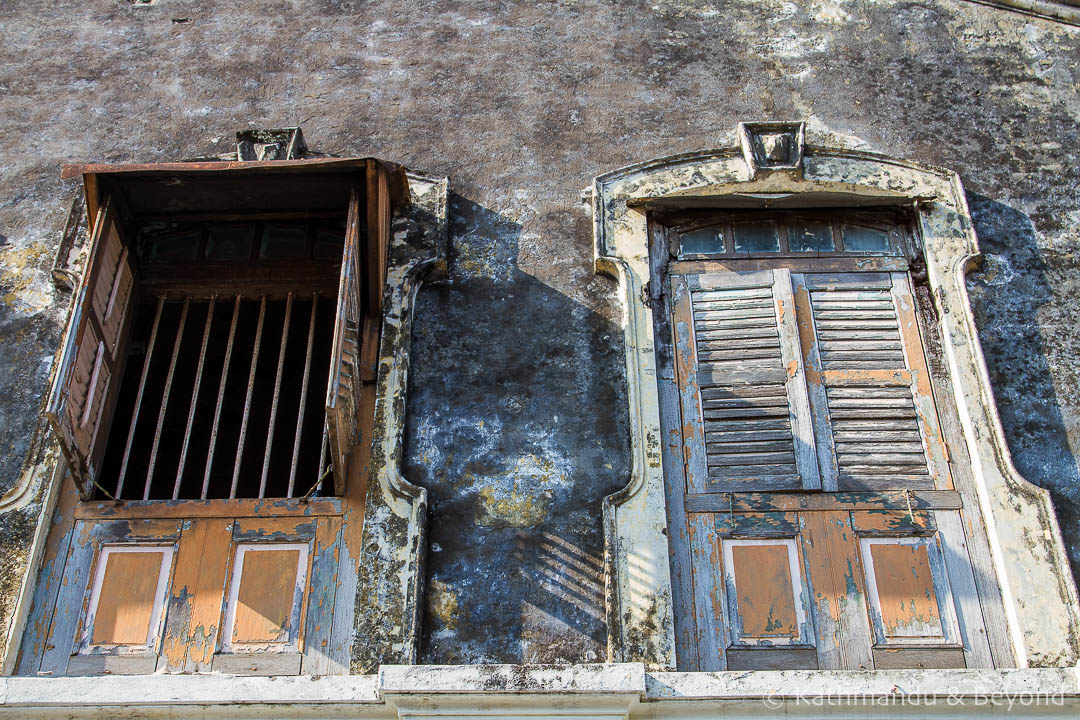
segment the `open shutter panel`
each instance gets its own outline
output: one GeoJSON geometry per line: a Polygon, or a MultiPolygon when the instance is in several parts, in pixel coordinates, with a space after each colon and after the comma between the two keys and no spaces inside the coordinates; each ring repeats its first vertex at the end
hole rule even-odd
{"type": "Polygon", "coordinates": [[[337,302],[326,407],[326,419],[335,486],[335,495],[343,495],[347,470],[348,457],[358,435],[357,421],[360,398],[361,382],[357,372],[362,301],[359,264],[360,242],[360,193],[354,189],[351,193],[337,302]]]}
{"type": "Polygon", "coordinates": [[[819,489],[820,481],[804,371],[799,343],[789,271],[783,269],[770,271],[679,276],[673,278],[677,367],[683,413],[683,431],[687,463],[688,493],[745,490],[819,489]]]}
{"type": "Polygon", "coordinates": [[[100,206],[90,242],[90,254],[79,289],[49,401],[47,415],[59,439],[70,469],[84,490],[96,479],[106,433],[102,432],[110,420],[122,371],[124,340],[130,321],[134,281],[134,273],[111,200],[106,196],[100,206]]]}
{"type": "Polygon", "coordinates": [[[948,465],[908,281],[904,273],[849,273],[845,274],[810,274],[794,277],[804,331],[812,338],[807,355],[815,415],[824,420],[818,424],[818,442],[835,453],[828,464],[822,462],[825,489],[858,490],[952,488],[948,465]]]}

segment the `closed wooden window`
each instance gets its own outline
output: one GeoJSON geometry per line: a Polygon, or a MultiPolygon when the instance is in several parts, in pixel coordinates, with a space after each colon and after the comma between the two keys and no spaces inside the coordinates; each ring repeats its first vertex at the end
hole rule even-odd
{"type": "Polygon", "coordinates": [[[665,296],[671,365],[663,421],[674,440],[667,448],[669,495],[687,541],[685,555],[674,542],[677,604],[686,613],[677,621],[682,669],[869,669],[889,667],[958,667],[987,661],[986,643],[949,463],[925,353],[906,254],[914,243],[900,211],[680,213],[660,235],[669,250],[665,296]]]}

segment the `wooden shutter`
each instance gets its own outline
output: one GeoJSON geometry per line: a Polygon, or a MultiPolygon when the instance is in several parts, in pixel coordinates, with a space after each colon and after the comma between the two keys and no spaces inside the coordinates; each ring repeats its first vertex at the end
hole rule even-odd
{"type": "Polygon", "coordinates": [[[769,271],[676,276],[672,279],[677,372],[682,410],[688,493],[743,490],[816,489],[820,484],[802,356],[800,350],[789,271],[781,269],[769,271]]]}
{"type": "Polygon", "coordinates": [[[331,454],[336,495],[343,495],[350,451],[357,442],[358,432],[357,420],[360,403],[361,382],[357,372],[362,296],[360,265],[360,194],[355,188],[351,193],[339,284],[326,407],[326,421],[331,454]]]}
{"type": "Polygon", "coordinates": [[[79,288],[47,409],[47,414],[59,440],[70,469],[84,491],[96,480],[108,426],[122,375],[125,339],[130,322],[134,282],[134,271],[112,201],[107,195],[101,204],[94,224],[87,264],[79,288]]]}
{"type": "Polygon", "coordinates": [[[793,277],[799,308],[800,324],[807,339],[806,357],[818,447],[822,448],[821,461],[824,489],[857,490],[952,488],[946,452],[934,403],[909,283],[905,273],[800,274],[793,277]]]}

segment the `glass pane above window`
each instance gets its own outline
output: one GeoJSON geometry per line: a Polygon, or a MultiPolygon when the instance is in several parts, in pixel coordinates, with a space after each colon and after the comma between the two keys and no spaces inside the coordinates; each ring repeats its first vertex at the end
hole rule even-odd
{"type": "Polygon", "coordinates": [[[772,222],[748,222],[733,225],[734,241],[734,248],[736,253],[758,253],[779,252],[780,248],[779,236],[776,224],[772,222]]]}
{"type": "Polygon", "coordinates": [[[863,252],[886,252],[890,250],[888,232],[868,227],[844,224],[842,228],[844,246],[846,251],[863,252]]]}
{"type": "Polygon", "coordinates": [[[170,263],[193,262],[197,260],[202,233],[199,228],[188,230],[156,238],[151,241],[149,260],[154,263],[170,263]]]}
{"type": "Polygon", "coordinates": [[[254,228],[249,225],[216,225],[210,227],[206,253],[207,260],[218,261],[249,259],[254,228]]]}
{"type": "Polygon", "coordinates": [[[344,243],[345,232],[344,228],[338,230],[322,229],[316,230],[314,249],[314,260],[340,260],[342,255],[344,243]]]}
{"type": "Polygon", "coordinates": [[[269,225],[264,229],[260,249],[260,258],[274,260],[286,260],[305,259],[307,255],[306,241],[307,237],[307,230],[305,226],[282,225],[269,225]]]}
{"type": "Polygon", "coordinates": [[[680,249],[683,254],[719,254],[725,252],[724,238],[722,230],[718,228],[710,228],[695,230],[684,233],[680,236],[680,249]]]}
{"type": "Polygon", "coordinates": [[[815,221],[792,221],[788,226],[788,238],[790,252],[832,252],[836,250],[830,223],[815,221]]]}

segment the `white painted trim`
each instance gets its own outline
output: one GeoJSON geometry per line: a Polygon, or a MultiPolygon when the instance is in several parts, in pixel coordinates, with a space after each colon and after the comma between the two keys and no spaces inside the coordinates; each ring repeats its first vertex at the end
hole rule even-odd
{"type": "Polygon", "coordinates": [[[82,633],[77,654],[105,653],[112,654],[157,654],[162,633],[165,616],[164,609],[165,599],[171,575],[172,563],[176,548],[175,544],[162,545],[144,544],[122,544],[118,545],[103,545],[98,554],[93,580],[90,588],[86,614],[82,623],[82,633]],[[92,643],[94,625],[103,583],[109,560],[112,555],[123,553],[158,553],[162,556],[160,562],[152,609],[145,643],[141,645],[108,644],[96,645],[92,643]]]}
{"type": "Polygon", "coordinates": [[[310,543],[265,543],[254,542],[236,544],[235,560],[232,565],[229,592],[227,596],[221,641],[221,653],[278,652],[298,652],[299,631],[302,620],[300,614],[303,603],[308,566],[309,547],[310,543]],[[279,643],[232,643],[236,617],[236,613],[245,557],[249,552],[272,551],[287,551],[298,550],[297,570],[294,579],[294,588],[293,601],[289,611],[290,624],[288,641],[279,643]]]}

